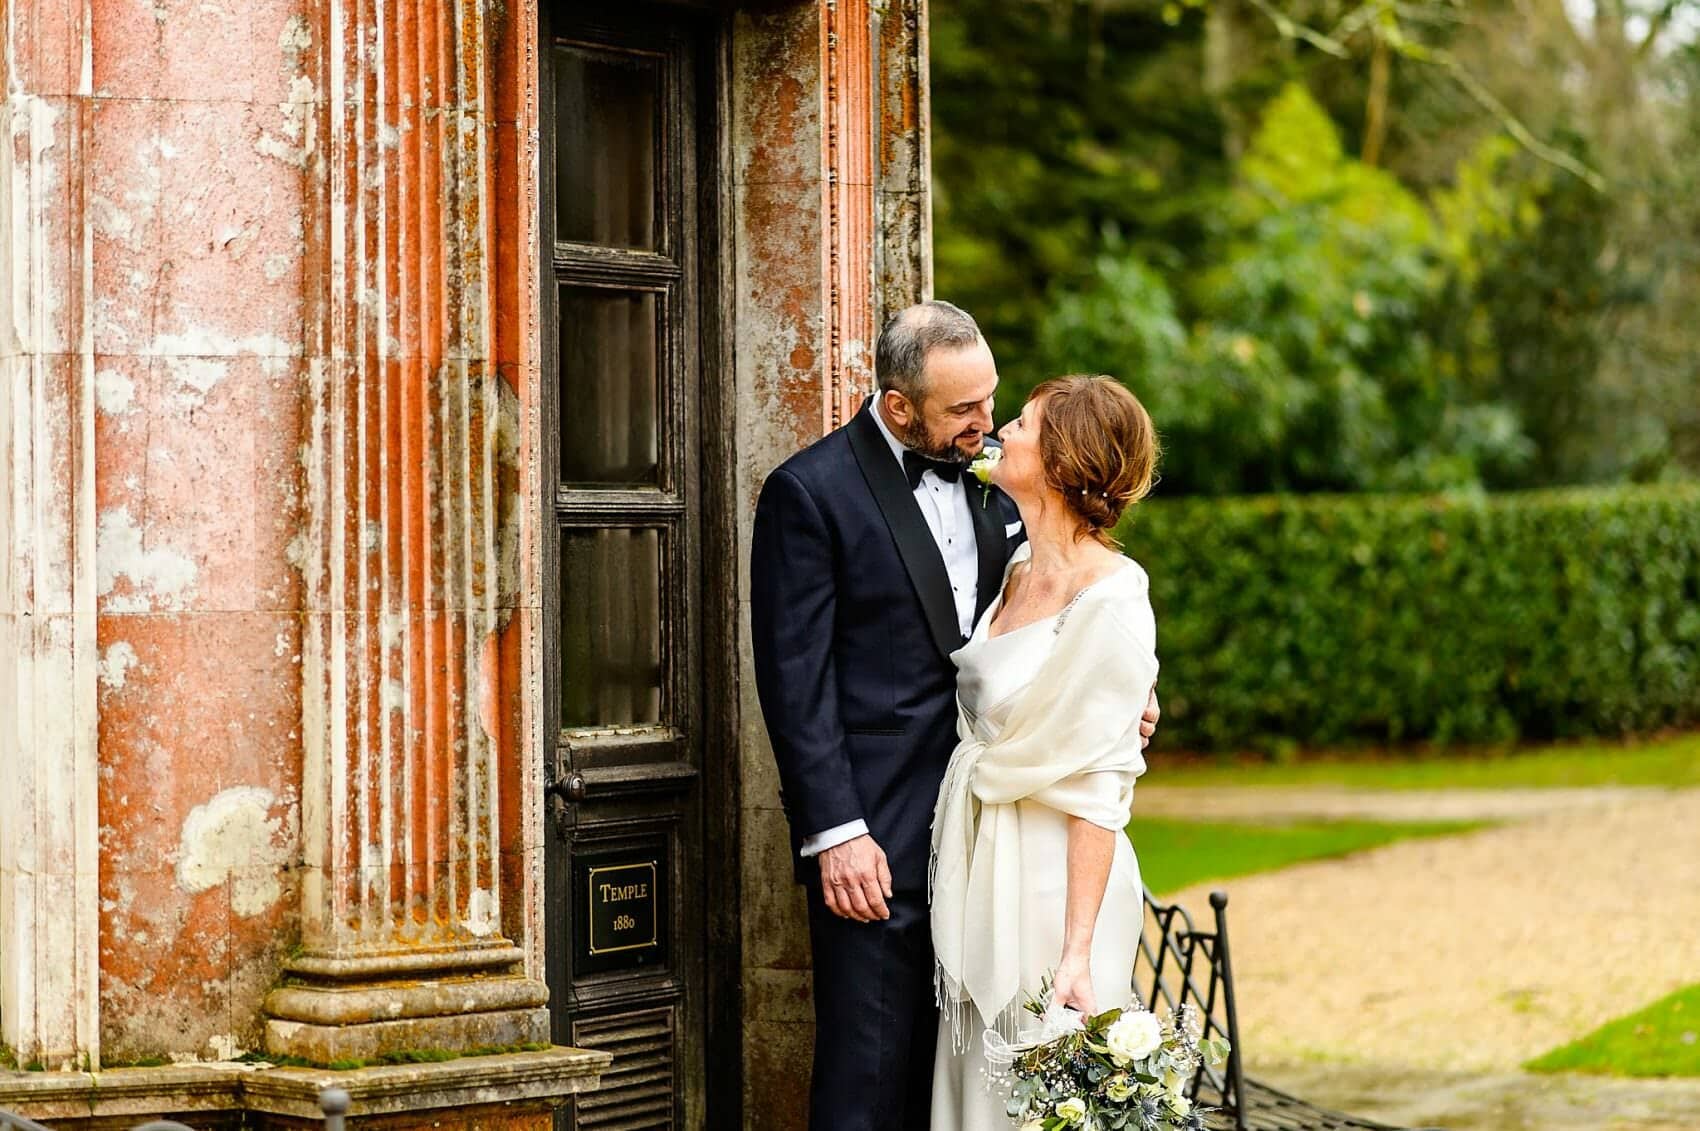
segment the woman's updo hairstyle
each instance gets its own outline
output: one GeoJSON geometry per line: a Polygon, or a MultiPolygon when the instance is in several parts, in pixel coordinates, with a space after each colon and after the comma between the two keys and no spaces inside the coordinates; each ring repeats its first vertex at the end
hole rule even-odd
{"type": "Polygon", "coordinates": [[[1159,446],[1154,424],[1136,395],[1112,377],[1100,375],[1071,375],[1048,379],[1035,389],[1030,399],[1043,403],[1039,448],[1049,485],[1057,490],[1083,524],[1083,533],[1111,548],[1118,548],[1111,532],[1126,509],[1147,495],[1152,487],[1159,446]]]}

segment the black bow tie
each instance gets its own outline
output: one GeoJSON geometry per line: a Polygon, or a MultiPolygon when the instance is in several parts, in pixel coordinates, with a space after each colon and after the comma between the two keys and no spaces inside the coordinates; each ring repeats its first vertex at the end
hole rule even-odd
{"type": "Polygon", "coordinates": [[[964,467],[962,462],[938,460],[921,454],[912,450],[905,449],[902,456],[903,465],[910,488],[914,490],[919,484],[924,472],[930,470],[947,482],[956,482],[960,477],[964,467]]]}

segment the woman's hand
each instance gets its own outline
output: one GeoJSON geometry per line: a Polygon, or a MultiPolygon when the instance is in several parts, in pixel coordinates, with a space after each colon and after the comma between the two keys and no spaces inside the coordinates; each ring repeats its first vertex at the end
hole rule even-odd
{"type": "Polygon", "coordinates": [[[1067,886],[1061,961],[1053,979],[1052,1004],[1071,1007],[1089,1017],[1097,1010],[1090,974],[1090,957],[1095,925],[1113,863],[1119,832],[1098,826],[1076,816],[1068,815],[1067,886]]]}
{"type": "Polygon", "coordinates": [[[1088,955],[1075,955],[1065,954],[1053,978],[1051,1002],[1054,1006],[1074,1008],[1085,1017],[1093,1016],[1097,1011],[1090,973],[1090,964],[1088,955]]]}

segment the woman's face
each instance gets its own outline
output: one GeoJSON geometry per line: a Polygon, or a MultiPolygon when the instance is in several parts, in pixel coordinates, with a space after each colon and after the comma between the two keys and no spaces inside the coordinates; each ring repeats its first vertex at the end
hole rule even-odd
{"type": "Polygon", "coordinates": [[[1043,493],[1046,483],[1040,448],[1040,434],[1043,418],[1043,401],[1030,399],[1023,408],[1020,416],[1004,425],[997,434],[1003,445],[1003,456],[993,473],[992,482],[1014,497],[1036,498],[1043,493]]]}

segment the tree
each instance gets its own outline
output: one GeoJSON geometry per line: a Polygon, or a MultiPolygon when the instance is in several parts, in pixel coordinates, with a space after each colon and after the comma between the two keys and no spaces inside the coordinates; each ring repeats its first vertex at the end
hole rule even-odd
{"type": "Polygon", "coordinates": [[[1165,25],[1157,9],[1136,10],[1031,0],[936,0],[931,15],[935,248],[938,294],[964,305],[978,317],[998,358],[1009,404],[1044,377],[1049,363],[1036,352],[1036,334],[1055,289],[1087,280],[1099,251],[1111,244],[1141,248],[1170,269],[1186,270],[1203,250],[1209,213],[1199,207],[1228,182],[1219,122],[1209,96],[1198,85],[1202,41],[1196,29],[1165,25]]]}
{"type": "Polygon", "coordinates": [[[1696,4],[1553,0],[933,0],[936,226],[938,290],[978,314],[1000,361],[1002,417],[1043,377],[1071,368],[1115,371],[1162,405],[1164,427],[1195,436],[1203,454],[1191,462],[1171,443],[1165,490],[1370,489],[1479,482],[1491,487],[1646,478],[1700,470],[1692,310],[1700,294],[1700,68],[1693,49],[1696,4]],[[1293,124],[1293,89],[1321,111],[1282,142],[1257,150],[1272,114],[1293,124]]]}
{"type": "Polygon", "coordinates": [[[1481,201],[1453,200],[1442,229],[1426,205],[1385,172],[1345,154],[1336,128],[1301,86],[1293,85],[1273,102],[1248,146],[1223,209],[1225,224],[1208,268],[1184,280],[1194,320],[1183,330],[1177,300],[1156,272],[1127,252],[1100,257],[1090,285],[1058,296],[1039,338],[1042,351],[1064,369],[1105,370],[1123,379],[1146,401],[1166,438],[1165,491],[1170,494],[1269,491],[1429,490],[1468,487],[1513,474],[1531,452],[1516,415],[1444,349],[1438,312],[1458,272],[1453,256],[1478,252],[1512,203],[1505,193],[1481,201]]]}

